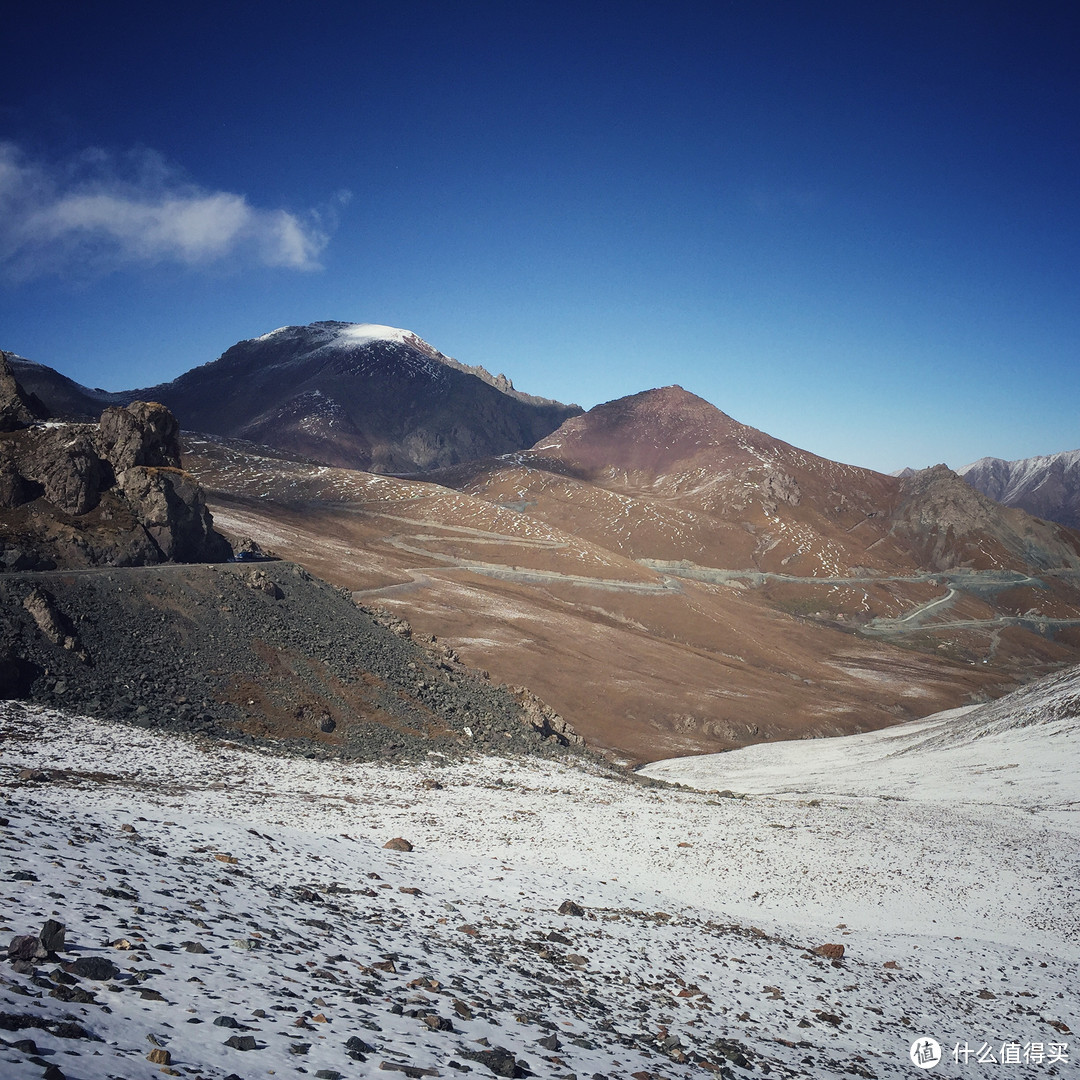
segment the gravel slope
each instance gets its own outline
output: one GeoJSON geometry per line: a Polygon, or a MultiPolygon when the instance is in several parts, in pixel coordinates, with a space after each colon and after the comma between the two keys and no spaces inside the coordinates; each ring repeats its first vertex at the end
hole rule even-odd
{"type": "Polygon", "coordinates": [[[176,732],[198,731],[287,746],[300,753],[341,755],[365,760],[412,758],[436,750],[448,754],[469,753],[479,746],[495,752],[561,753],[565,740],[552,733],[560,721],[538,706],[523,708],[521,696],[467,668],[432,638],[415,641],[402,619],[379,619],[353,602],[349,595],[290,563],[272,561],[254,564],[180,565],[0,575],[0,658],[15,656],[28,686],[20,689],[42,704],[176,732]],[[47,598],[35,607],[51,611],[53,635],[26,606],[32,593],[47,598]]]}

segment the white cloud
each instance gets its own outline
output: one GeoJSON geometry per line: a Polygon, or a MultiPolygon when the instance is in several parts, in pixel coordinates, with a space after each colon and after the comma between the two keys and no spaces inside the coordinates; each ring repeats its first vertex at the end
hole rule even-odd
{"type": "MultiPolygon", "coordinates": [[[[183,179],[153,151],[137,151],[118,158],[95,149],[58,166],[31,160],[13,143],[0,143],[0,265],[13,278],[105,272],[127,266],[171,262],[195,267],[232,262],[306,270],[319,269],[319,256],[328,242],[332,213],[311,211],[302,216],[280,209],[265,210],[252,206],[244,195],[223,191],[207,191],[183,179]]],[[[335,198],[338,205],[347,200],[346,192],[335,198]]]]}

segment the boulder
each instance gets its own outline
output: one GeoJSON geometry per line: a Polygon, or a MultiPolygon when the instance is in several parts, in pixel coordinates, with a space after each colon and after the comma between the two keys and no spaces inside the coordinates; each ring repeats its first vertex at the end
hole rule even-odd
{"type": "Polygon", "coordinates": [[[52,437],[39,439],[19,470],[24,477],[41,485],[46,499],[62,512],[78,516],[86,513],[98,504],[101,491],[110,484],[107,472],[98,454],[91,432],[83,427],[72,426],[46,433],[52,437]]]}
{"type": "Polygon", "coordinates": [[[119,973],[119,969],[112,961],[105,958],[89,955],[84,955],[69,963],[63,964],[63,970],[79,978],[97,981],[108,981],[116,978],[119,973]]]}
{"type": "Polygon", "coordinates": [[[276,600],[284,598],[284,593],[280,586],[275,582],[262,570],[253,570],[246,575],[245,582],[249,588],[266,594],[276,600]]]}
{"type": "Polygon", "coordinates": [[[64,924],[52,919],[47,919],[39,932],[38,938],[41,945],[47,953],[53,953],[65,951],[66,929],[64,924]]]}
{"type": "Polygon", "coordinates": [[[166,407],[158,403],[138,401],[127,406],[106,409],[100,420],[97,439],[100,456],[108,461],[116,475],[136,466],[171,468],[180,468],[181,464],[178,421],[166,407]]]}
{"type": "Polygon", "coordinates": [[[812,950],[813,954],[832,960],[838,960],[843,959],[845,952],[845,945],[836,943],[828,943],[816,947],[812,950]]]}
{"type": "Polygon", "coordinates": [[[214,531],[212,518],[205,505],[202,489],[191,475],[177,468],[134,466],[118,474],[117,481],[119,488],[139,522],[160,550],[163,559],[180,562],[221,561],[229,557],[231,550],[226,540],[214,531]]]}
{"type": "Polygon", "coordinates": [[[7,947],[7,956],[10,961],[30,961],[44,959],[47,953],[37,936],[29,935],[21,935],[12,938],[7,947]]]}
{"type": "Polygon", "coordinates": [[[58,606],[53,596],[48,591],[36,586],[27,596],[23,602],[23,607],[30,613],[42,634],[52,643],[72,652],[84,662],[88,659],[71,622],[58,606]]]}

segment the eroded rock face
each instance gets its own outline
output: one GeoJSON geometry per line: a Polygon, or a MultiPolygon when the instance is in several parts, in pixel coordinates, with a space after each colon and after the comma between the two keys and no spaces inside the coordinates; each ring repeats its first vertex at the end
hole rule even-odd
{"type": "Polygon", "coordinates": [[[21,469],[26,479],[42,485],[45,498],[61,511],[73,515],[85,514],[97,505],[102,490],[108,486],[108,474],[98,453],[91,432],[85,430],[61,428],[45,433],[46,437],[39,440],[33,454],[21,469]]]}
{"type": "Polygon", "coordinates": [[[211,516],[206,508],[202,489],[191,475],[177,468],[133,466],[117,475],[117,485],[134,512],[137,519],[157,546],[164,560],[181,562],[218,561],[228,558],[231,551],[226,541],[214,531],[211,516]]]}
{"type": "Polygon", "coordinates": [[[0,352],[0,432],[7,432],[21,429],[47,416],[47,411],[38,399],[32,395],[26,394],[16,380],[4,352],[0,352]]]}
{"type": "Polygon", "coordinates": [[[797,480],[782,471],[770,471],[763,483],[763,506],[771,513],[775,514],[778,503],[784,503],[792,507],[798,507],[801,501],[801,493],[797,480]]]}
{"type": "MultiPolygon", "coordinates": [[[[198,482],[180,468],[179,427],[169,410],[157,403],[135,402],[125,408],[108,408],[98,424],[37,425],[0,432],[0,512],[11,511],[0,547],[0,569],[46,568],[59,566],[130,565],[168,561],[222,561],[232,555],[228,542],[215,531],[198,482]]],[[[5,361],[0,367],[0,408],[24,398],[12,377],[8,386],[3,374],[11,375],[5,361]]]]}
{"type": "Polygon", "coordinates": [[[33,497],[31,486],[19,472],[13,460],[0,459],[0,508],[12,508],[28,501],[33,497]]]}
{"type": "Polygon", "coordinates": [[[99,424],[98,443],[101,456],[109,462],[117,476],[124,471],[135,466],[181,468],[178,422],[165,406],[150,402],[135,402],[125,408],[115,407],[104,410],[99,424]]]}
{"type": "Polygon", "coordinates": [[[563,746],[584,746],[584,740],[562,716],[525,687],[509,687],[510,691],[521,704],[523,712],[523,722],[529,725],[544,739],[551,739],[563,746]]]}

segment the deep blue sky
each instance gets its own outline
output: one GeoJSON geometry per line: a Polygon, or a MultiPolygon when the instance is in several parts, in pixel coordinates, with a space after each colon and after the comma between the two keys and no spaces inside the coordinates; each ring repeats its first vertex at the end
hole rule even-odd
{"type": "Polygon", "coordinates": [[[0,116],[0,347],[53,366],[88,385],[117,389],[157,383],[218,355],[236,341],[288,324],[333,319],[405,326],[457,359],[507,373],[522,390],[588,405],[676,381],[743,421],[825,456],[884,470],[993,456],[1014,458],[1080,447],[1080,17],[1072,4],[797,2],[665,3],[459,2],[133,4],[36,2],[7,14],[0,116]]]}

